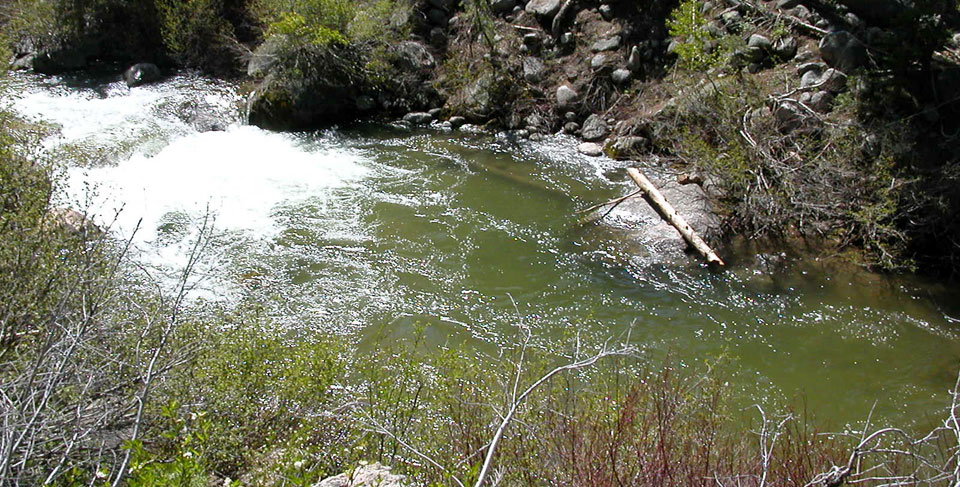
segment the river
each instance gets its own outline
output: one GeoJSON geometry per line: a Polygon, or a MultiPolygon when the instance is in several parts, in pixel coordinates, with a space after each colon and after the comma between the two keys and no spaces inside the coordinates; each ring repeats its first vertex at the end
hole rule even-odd
{"type": "Polygon", "coordinates": [[[365,347],[369,336],[403,336],[423,327],[432,344],[492,350],[516,337],[516,322],[532,327],[539,347],[560,347],[574,335],[595,341],[629,336],[654,366],[663,360],[692,369],[721,357],[730,371],[730,386],[742,404],[779,397],[804,406],[829,426],[864,420],[875,402],[877,415],[893,422],[936,417],[945,406],[960,363],[960,306],[956,287],[911,276],[883,276],[805,256],[729,246],[720,253],[732,264],[722,272],[711,271],[692,257],[665,255],[630,239],[631,214],[617,210],[601,224],[582,224],[577,210],[631,190],[618,162],[576,154],[576,141],[560,136],[534,143],[484,133],[370,124],[298,134],[272,133],[241,124],[242,99],[234,85],[183,74],[159,84],[129,89],[117,78],[54,78],[19,74],[6,81],[3,98],[19,114],[52,124],[57,130],[44,141],[44,154],[64,166],[63,204],[92,211],[119,236],[134,238],[137,259],[156,269],[174,269],[183,264],[205,216],[214,228],[196,279],[196,300],[259,303],[279,326],[296,333],[338,333],[365,347]],[[203,131],[197,127],[212,122],[225,130],[203,131]]]}

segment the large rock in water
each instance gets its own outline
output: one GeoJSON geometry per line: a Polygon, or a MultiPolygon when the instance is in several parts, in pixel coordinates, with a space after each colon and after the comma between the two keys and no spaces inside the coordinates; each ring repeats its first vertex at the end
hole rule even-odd
{"type": "Polygon", "coordinates": [[[300,130],[333,124],[356,117],[356,100],[360,95],[359,88],[350,82],[349,77],[330,76],[321,78],[282,80],[272,73],[266,77],[248,99],[248,123],[269,130],[300,130]]]}
{"type": "Polygon", "coordinates": [[[486,121],[501,105],[497,93],[499,82],[493,73],[480,76],[452,95],[448,101],[448,108],[454,113],[461,114],[474,123],[480,123],[486,121]]]}
{"type": "MultiPolygon", "coordinates": [[[[659,216],[642,197],[633,197],[619,205],[612,215],[614,224],[621,227],[629,238],[637,243],[638,255],[648,254],[650,260],[659,262],[670,261],[685,261],[690,258],[683,255],[687,245],[677,230],[659,216]]],[[[643,172],[658,188],[664,197],[698,234],[709,243],[721,236],[722,229],[720,220],[715,211],[710,198],[701,186],[694,184],[681,185],[676,178],[657,168],[643,168],[643,172]]],[[[625,193],[637,189],[632,183],[624,189],[625,193]]]]}
{"type": "Polygon", "coordinates": [[[159,68],[155,65],[151,63],[138,63],[127,69],[124,73],[123,78],[128,87],[135,87],[154,82],[160,80],[162,76],[159,68]]]}

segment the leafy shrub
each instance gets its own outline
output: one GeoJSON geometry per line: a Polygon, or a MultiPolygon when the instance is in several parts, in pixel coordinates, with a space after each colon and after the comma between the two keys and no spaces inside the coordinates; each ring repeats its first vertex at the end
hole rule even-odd
{"type": "Polygon", "coordinates": [[[715,66],[721,61],[721,52],[715,48],[718,39],[706,29],[708,19],[703,13],[703,2],[698,0],[683,0],[671,14],[667,22],[668,31],[671,36],[675,38],[675,52],[679,59],[680,66],[686,69],[696,71],[705,70],[715,66]]]}

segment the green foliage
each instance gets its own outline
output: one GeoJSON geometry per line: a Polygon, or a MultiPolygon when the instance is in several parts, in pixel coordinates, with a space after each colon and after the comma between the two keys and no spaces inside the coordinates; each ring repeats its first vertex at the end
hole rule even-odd
{"type": "MultiPolygon", "coordinates": [[[[274,446],[279,446],[297,435],[305,421],[327,405],[331,395],[331,386],[343,375],[343,366],[340,356],[343,348],[335,341],[315,337],[305,340],[287,338],[263,331],[255,315],[211,317],[177,340],[203,343],[203,347],[191,362],[191,366],[176,375],[177,379],[165,393],[170,401],[192,405],[193,415],[202,415],[207,421],[209,455],[205,457],[220,472],[229,474],[240,471],[256,460],[255,455],[274,446]]],[[[161,415],[169,426],[169,417],[161,415]]]]}
{"type": "Polygon", "coordinates": [[[265,22],[269,33],[286,36],[295,43],[303,43],[314,46],[342,45],[352,42],[363,42],[371,40],[383,40],[390,30],[383,28],[388,18],[401,2],[388,0],[381,0],[357,2],[348,0],[256,0],[254,6],[257,16],[265,22]]]}
{"type": "Polygon", "coordinates": [[[0,360],[16,346],[39,332],[55,308],[67,283],[55,279],[58,275],[76,270],[78,254],[68,250],[77,250],[78,242],[48,218],[53,190],[53,174],[50,169],[28,157],[37,143],[40,132],[39,128],[18,119],[7,111],[0,111],[0,188],[4,188],[0,196],[0,318],[0,360]]]}
{"type": "Polygon", "coordinates": [[[680,66],[684,69],[695,71],[705,70],[714,67],[722,60],[721,51],[716,48],[718,39],[706,29],[708,19],[703,13],[703,2],[698,0],[682,0],[678,6],[671,14],[667,22],[669,34],[676,39],[675,52],[679,59],[680,66]]]}
{"type": "Polygon", "coordinates": [[[224,43],[224,39],[234,39],[233,27],[223,16],[222,0],[196,0],[187,2],[176,0],[154,0],[156,6],[162,39],[167,52],[187,65],[208,65],[214,60],[205,58],[209,56],[224,55],[218,47],[224,43]]]}

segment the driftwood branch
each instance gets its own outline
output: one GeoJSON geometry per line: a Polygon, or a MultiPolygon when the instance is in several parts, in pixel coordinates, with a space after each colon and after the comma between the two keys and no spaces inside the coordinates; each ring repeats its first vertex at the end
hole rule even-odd
{"type": "Polygon", "coordinates": [[[650,205],[663,219],[676,228],[686,242],[694,249],[711,265],[724,266],[724,262],[678,213],[651,181],[636,168],[628,168],[627,172],[643,193],[645,199],[650,205]]]}

